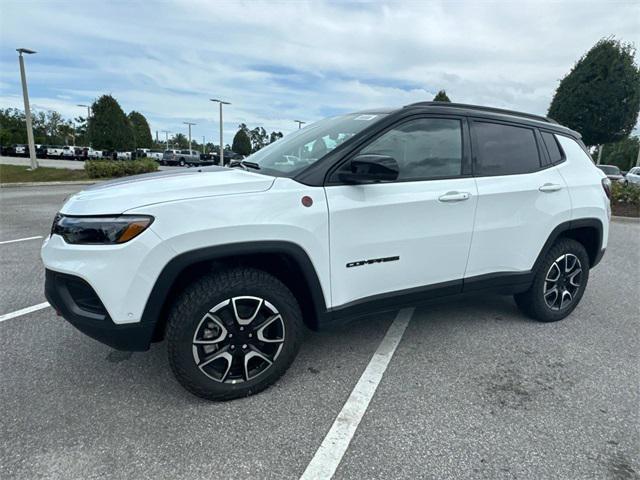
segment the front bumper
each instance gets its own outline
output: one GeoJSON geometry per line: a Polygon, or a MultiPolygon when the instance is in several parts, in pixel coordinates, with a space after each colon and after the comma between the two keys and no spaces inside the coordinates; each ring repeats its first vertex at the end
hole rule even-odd
{"type": "Polygon", "coordinates": [[[45,277],[45,296],[58,313],[81,332],[115,349],[129,351],[141,351],[148,350],[154,332],[155,322],[140,322],[125,324],[117,324],[113,322],[104,306],[91,286],[81,278],[71,275],[57,272],[47,269],[45,277]]]}

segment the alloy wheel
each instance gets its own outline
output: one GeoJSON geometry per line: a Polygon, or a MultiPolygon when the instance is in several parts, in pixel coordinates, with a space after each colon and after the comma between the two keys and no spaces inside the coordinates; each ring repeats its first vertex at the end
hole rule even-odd
{"type": "Polygon", "coordinates": [[[285,325],[280,313],[271,303],[260,297],[248,296],[231,297],[216,305],[203,316],[195,331],[192,342],[193,358],[199,369],[210,378],[218,382],[235,384],[252,380],[266,372],[274,363],[281,351],[285,340],[285,325]]]}
{"type": "Polygon", "coordinates": [[[561,310],[569,306],[573,302],[580,287],[582,279],[582,266],[579,259],[573,254],[567,253],[556,259],[549,269],[545,277],[543,294],[546,305],[551,309],[557,311],[561,310]]]}

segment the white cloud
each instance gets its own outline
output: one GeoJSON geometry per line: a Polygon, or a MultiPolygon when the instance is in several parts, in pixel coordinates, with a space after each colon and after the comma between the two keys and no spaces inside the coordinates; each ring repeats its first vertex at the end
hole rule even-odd
{"type": "MultiPolygon", "coordinates": [[[[600,38],[611,35],[640,44],[640,3],[635,1],[597,4],[588,1],[550,2],[404,2],[343,4],[332,2],[219,2],[198,1],[148,2],[5,2],[0,23],[0,43],[4,46],[27,46],[40,52],[27,60],[32,103],[57,109],[69,117],[81,114],[76,104],[87,102],[103,93],[112,93],[127,111],[135,109],[147,115],[153,129],[185,130],[182,120],[195,121],[194,136],[212,138],[217,132],[217,109],[207,98],[221,97],[234,103],[225,110],[225,139],[229,142],[238,122],[284,131],[295,129],[294,119],[314,120],[332,112],[383,106],[397,106],[430,98],[443,87],[454,101],[492,105],[545,113],[558,80],[566,74],[576,60],[600,38]]],[[[15,54],[8,48],[0,56],[0,106],[21,106],[21,101],[15,54]]]]}

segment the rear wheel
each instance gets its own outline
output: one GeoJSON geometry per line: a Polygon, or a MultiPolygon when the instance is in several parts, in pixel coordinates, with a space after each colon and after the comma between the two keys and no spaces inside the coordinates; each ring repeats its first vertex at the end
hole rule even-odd
{"type": "Polygon", "coordinates": [[[185,162],[184,158],[180,158],[179,161],[179,166],[185,166],[185,162]]]}
{"type": "Polygon", "coordinates": [[[534,279],[531,288],[523,293],[515,295],[515,301],[523,313],[539,321],[546,322],[558,321],[569,315],[579,303],[584,293],[589,278],[589,257],[583,245],[573,239],[563,238],[556,242],[545,256],[534,275],[534,279]]]}
{"type": "Polygon", "coordinates": [[[297,302],[288,288],[276,278],[262,271],[249,268],[235,268],[204,277],[189,286],[179,298],[170,313],[167,334],[169,358],[172,369],[179,382],[188,390],[198,396],[212,400],[227,400],[250,395],[266,388],[282,376],[294,359],[299,349],[303,334],[302,316],[297,302]]]}

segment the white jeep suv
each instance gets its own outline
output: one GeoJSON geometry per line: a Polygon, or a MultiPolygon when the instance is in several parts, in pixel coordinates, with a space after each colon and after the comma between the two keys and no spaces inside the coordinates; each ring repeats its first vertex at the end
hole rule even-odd
{"type": "Polygon", "coordinates": [[[220,400],[249,395],[266,388],[283,374],[298,352],[305,326],[315,329],[331,321],[418,303],[435,297],[481,290],[513,295],[522,312],[543,322],[560,320],[572,312],[585,292],[590,270],[599,262],[607,244],[609,221],[609,180],[594,165],[577,133],[544,117],[470,105],[425,102],[393,110],[375,110],[329,118],[299,130],[243,160],[237,168],[212,167],[154,173],[98,184],[69,198],[57,216],[41,251],[46,270],[46,297],[59,313],[82,332],[119,350],[147,350],[152,342],[166,339],[171,367],[183,386],[200,397],[220,400]]]}

